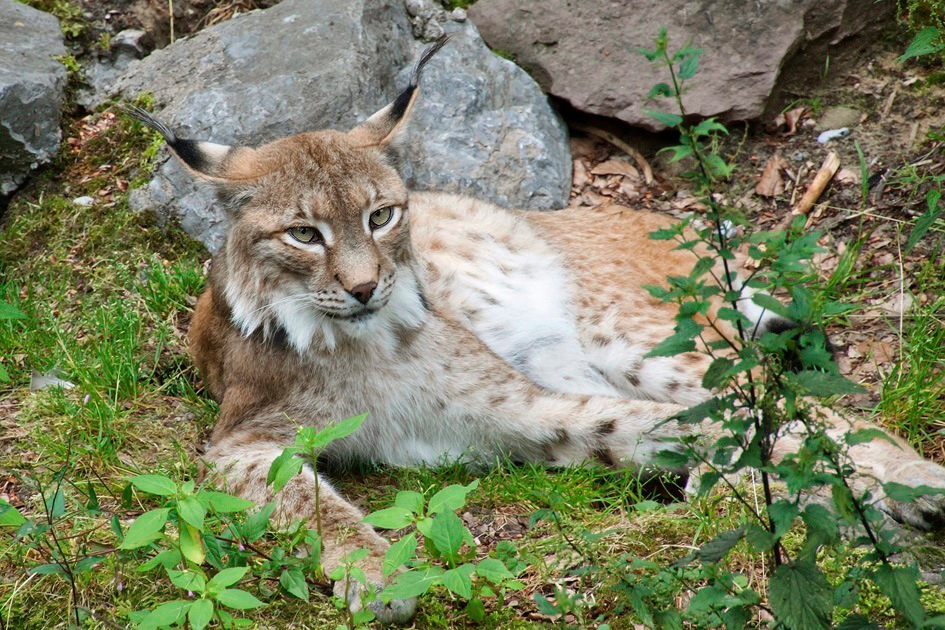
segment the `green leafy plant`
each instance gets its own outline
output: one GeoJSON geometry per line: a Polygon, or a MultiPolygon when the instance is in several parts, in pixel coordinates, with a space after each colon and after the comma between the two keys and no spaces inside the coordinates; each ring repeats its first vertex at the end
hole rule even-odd
{"type": "Polygon", "coordinates": [[[484,620],[486,615],[484,600],[497,599],[500,605],[509,591],[521,589],[524,585],[515,578],[523,567],[516,561],[517,553],[511,545],[500,546],[495,555],[476,561],[476,544],[472,535],[455,512],[465,507],[467,495],[478,487],[478,479],[466,485],[450,484],[437,492],[427,501],[420,492],[402,491],[397,494],[394,505],[367,515],[363,521],[379,528],[394,530],[415,528],[391,546],[384,558],[383,569],[385,577],[393,577],[392,583],[379,594],[384,601],[417,597],[437,587],[466,602],[465,610],[470,619],[477,622],[484,620]],[[423,541],[424,558],[417,557],[420,536],[423,541]]]}
{"type": "MultiPolygon", "coordinates": [[[[680,132],[680,145],[672,147],[673,159],[692,157],[698,168],[690,175],[709,210],[703,226],[691,220],[653,233],[650,238],[676,241],[678,249],[691,250],[698,259],[690,276],[668,278],[668,286],[647,287],[654,298],[678,305],[675,333],[652,349],[650,356],[667,356],[701,350],[713,358],[702,385],[716,394],[679,415],[680,423],[714,422],[725,430],[709,451],[693,438],[682,438],[679,450],[662,452],[658,460],[671,469],[694,461],[701,472],[696,496],[705,497],[721,484],[751,517],[736,528],[721,533],[667,569],[636,561],[630,565],[643,571],[625,580],[637,615],[652,627],[681,627],[683,620],[706,626],[743,627],[763,600],[743,576],[726,569],[721,561],[739,544],[768,557],[774,568],[770,578],[766,610],[783,626],[798,629],[828,627],[837,601],[847,608],[855,606],[860,581],[870,580],[912,624],[935,623],[921,607],[914,567],[895,566],[890,559],[897,550],[868,491],[856,492],[850,482],[852,471],[845,449],[862,442],[886,437],[879,429],[860,429],[835,440],[812,399],[855,393],[861,388],[840,375],[826,347],[823,333],[814,325],[851,308],[812,288],[817,280],[807,261],[819,250],[817,232],[801,232],[802,220],[789,232],[757,232],[741,237],[730,226],[746,224],[737,211],[718,202],[712,193],[716,183],[730,176],[731,166],[713,150],[713,136],[727,131],[713,118],[688,126],[682,99],[686,81],[696,75],[700,51],[688,46],[670,53],[666,31],[661,29],[654,49],[639,52],[668,70],[672,83],[655,85],[650,96],[674,99],[678,113],[651,111],[652,117],[680,132]],[[839,588],[831,585],[816,561],[820,549],[841,544],[840,528],[859,530],[852,544],[867,544],[871,549],[846,574],[839,588]],[[756,306],[798,323],[784,332],[764,332],[756,340],[752,324],[739,307],[746,286],[756,306]],[[682,584],[702,583],[684,611],[651,608],[652,597],[672,581],[682,584]],[[758,503],[730,480],[751,469],[759,471],[763,495],[758,503]],[[737,250],[745,250],[758,268],[742,283],[730,268],[737,250]],[[774,461],[774,446],[789,431],[801,435],[796,452],[774,461]],[[787,549],[784,537],[800,523],[806,532],[799,549],[787,549]],[[804,498],[813,493],[828,498],[829,509],[804,498]],[[772,488],[775,475],[786,488],[779,496],[772,488]],[[712,312],[710,301],[719,300],[725,305],[712,312]],[[788,296],[787,305],[770,295],[788,296]]],[[[937,490],[886,483],[883,491],[894,500],[910,501],[937,490]]]]}

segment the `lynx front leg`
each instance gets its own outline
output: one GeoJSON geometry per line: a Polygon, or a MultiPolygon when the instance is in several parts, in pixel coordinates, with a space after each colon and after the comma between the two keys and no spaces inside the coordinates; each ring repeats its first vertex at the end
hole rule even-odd
{"type": "MultiPolygon", "coordinates": [[[[356,549],[369,549],[369,555],[359,563],[370,581],[369,587],[379,593],[385,582],[381,569],[383,557],[390,544],[368,525],[361,522],[363,514],[343,498],[321,477],[306,467],[275,496],[265,482],[272,461],[282,453],[283,447],[277,442],[258,442],[255,436],[247,436],[243,439],[236,435],[227,437],[214,445],[207,454],[207,459],[214,464],[230,492],[261,505],[277,499],[276,519],[284,525],[297,518],[307,522],[310,528],[316,528],[316,511],[320,514],[321,533],[323,546],[322,562],[325,573],[329,574],[342,563],[347,554],[356,549]],[[319,483],[318,502],[316,506],[315,483],[319,483]]],[[[385,605],[378,598],[367,604],[382,624],[402,623],[414,615],[417,600],[394,600],[385,605]]],[[[362,608],[360,585],[354,583],[345,594],[345,582],[335,582],[334,592],[337,596],[345,598],[353,612],[362,608]]]]}
{"type": "MultiPolygon", "coordinates": [[[[895,520],[924,530],[945,528],[945,494],[932,494],[921,497],[910,503],[896,501],[885,495],[879,484],[892,482],[912,487],[923,486],[945,491],[945,467],[924,458],[903,440],[887,433],[887,437],[876,437],[869,441],[851,446],[847,452],[857,474],[853,480],[855,490],[861,491],[869,489],[874,498],[878,498],[878,506],[895,520]]],[[[828,435],[838,443],[843,444],[847,435],[857,431],[878,429],[877,425],[845,417],[828,409],[821,409],[828,435]]],[[[774,455],[776,459],[798,450],[803,437],[803,428],[792,426],[777,442],[774,455]]]]}

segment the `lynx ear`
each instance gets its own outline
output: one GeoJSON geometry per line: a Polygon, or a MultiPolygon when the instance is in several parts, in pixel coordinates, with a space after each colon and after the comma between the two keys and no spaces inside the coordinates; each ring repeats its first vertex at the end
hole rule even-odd
{"type": "Polygon", "coordinates": [[[264,170],[255,149],[244,147],[234,147],[208,142],[178,138],[164,123],[155,118],[148,112],[136,106],[124,106],[124,112],[160,133],[164,138],[172,154],[191,172],[200,178],[222,186],[222,188],[239,188],[262,175],[264,170]]]}
{"type": "Polygon", "coordinates": [[[450,35],[443,35],[423,51],[415,69],[414,74],[409,85],[394,101],[375,113],[363,123],[350,131],[349,136],[357,143],[364,146],[377,146],[388,148],[395,144],[399,136],[405,128],[411,110],[419,93],[419,81],[424,67],[430,60],[449,41],[450,35]]]}

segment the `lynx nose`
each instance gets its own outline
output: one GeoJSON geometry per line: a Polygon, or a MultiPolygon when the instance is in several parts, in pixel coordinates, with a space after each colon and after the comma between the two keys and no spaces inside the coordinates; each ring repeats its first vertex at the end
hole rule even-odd
{"type": "Polygon", "coordinates": [[[364,283],[360,284],[347,291],[362,304],[366,304],[370,300],[377,285],[374,281],[364,283]]]}

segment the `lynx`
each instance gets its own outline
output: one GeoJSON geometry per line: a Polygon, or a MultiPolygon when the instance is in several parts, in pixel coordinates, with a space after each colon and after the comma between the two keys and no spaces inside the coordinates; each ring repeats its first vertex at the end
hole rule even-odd
{"type": "MultiPolygon", "coordinates": [[[[650,348],[673,332],[674,308],[653,300],[642,286],[661,283],[667,274],[686,275],[694,262],[693,254],[647,239],[650,232],[669,223],[668,217],[616,206],[543,212],[506,210],[473,198],[408,190],[397,169],[404,128],[417,98],[420,73],[442,42],[423,53],[410,86],[391,103],[349,132],[323,131],[294,135],[254,149],[181,139],[144,111],[137,116],[162,134],[175,157],[196,176],[215,186],[232,219],[226,242],[214,259],[208,287],[199,300],[190,333],[192,355],[221,411],[205,457],[233,492],[262,504],[274,498],[265,481],[271,462],[294,440],[299,422],[319,426],[368,411],[362,428],[329,448],[329,459],[409,466],[455,460],[490,462],[496,456],[557,466],[597,462],[609,467],[643,466],[672,439],[693,429],[665,419],[708,396],[701,385],[708,359],[698,352],[669,358],[646,358],[650,348]]],[[[384,584],[380,567],[388,542],[363,523],[360,511],[319,478],[326,571],[340,563],[346,549],[369,548],[363,567],[376,589],[384,584]]],[[[851,449],[859,470],[877,480],[945,487],[945,471],[898,440],[875,440],[851,449]]],[[[314,520],[316,471],[307,468],[276,497],[282,519],[314,520]]],[[[926,499],[914,505],[885,504],[898,519],[923,527],[941,523],[945,504],[926,499]]],[[[369,603],[382,622],[404,621],[413,615],[414,600],[369,603]]],[[[340,582],[335,589],[356,610],[362,605],[357,588],[346,594],[340,582]]],[[[754,310],[750,313],[761,329],[785,324],[754,310]]],[[[849,430],[850,423],[835,416],[835,431],[849,430]]]]}

